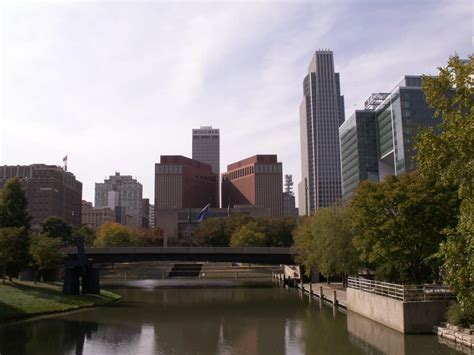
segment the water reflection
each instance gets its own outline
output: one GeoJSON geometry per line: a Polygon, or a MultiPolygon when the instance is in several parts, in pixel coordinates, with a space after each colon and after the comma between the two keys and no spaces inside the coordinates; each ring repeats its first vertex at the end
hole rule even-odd
{"type": "Polygon", "coordinates": [[[115,290],[123,295],[124,301],[119,305],[88,310],[12,325],[0,327],[0,354],[138,354],[321,354],[375,354],[383,352],[394,354],[449,354],[450,350],[437,344],[436,337],[427,337],[424,342],[417,338],[406,337],[392,330],[353,314],[344,315],[316,302],[310,303],[292,290],[276,288],[158,289],[154,287],[139,289],[135,288],[120,288],[115,290]]]}

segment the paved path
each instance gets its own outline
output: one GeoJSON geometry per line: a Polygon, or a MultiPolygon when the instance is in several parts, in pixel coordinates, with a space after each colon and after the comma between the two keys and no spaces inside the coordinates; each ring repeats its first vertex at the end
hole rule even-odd
{"type": "MultiPolygon", "coordinates": [[[[320,298],[320,290],[322,286],[323,300],[334,304],[334,290],[336,293],[336,299],[339,306],[343,308],[347,308],[346,289],[342,285],[342,283],[329,283],[331,284],[323,283],[312,283],[310,288],[310,283],[304,283],[303,286],[299,283],[296,283],[296,280],[293,280],[291,284],[300,289],[303,287],[303,290],[308,293],[311,293],[315,297],[320,298]]],[[[273,277],[280,282],[283,282],[283,274],[274,274],[273,277]]]]}

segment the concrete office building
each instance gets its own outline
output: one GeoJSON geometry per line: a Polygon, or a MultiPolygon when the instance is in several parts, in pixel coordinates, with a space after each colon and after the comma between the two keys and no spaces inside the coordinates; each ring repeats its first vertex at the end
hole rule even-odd
{"type": "Polygon", "coordinates": [[[120,223],[133,227],[142,227],[143,208],[142,193],[143,189],[141,183],[134,179],[129,175],[121,175],[117,171],[115,175],[111,176],[102,183],[95,183],[95,207],[108,207],[117,210],[120,216],[120,223]]]}
{"type": "Polygon", "coordinates": [[[282,211],[283,216],[297,216],[298,214],[298,209],[296,208],[296,204],[295,197],[293,193],[283,192],[282,199],[283,204],[282,211]]]}
{"type": "Polygon", "coordinates": [[[160,156],[160,163],[155,164],[155,225],[158,225],[157,220],[157,213],[158,209],[167,208],[201,208],[210,203],[212,207],[218,207],[218,174],[214,173],[211,166],[205,163],[182,156],[176,156],[160,156]]]}
{"type": "Polygon", "coordinates": [[[219,129],[212,128],[212,126],[202,126],[198,129],[192,129],[192,159],[203,162],[212,166],[212,171],[216,174],[220,174],[220,134],[219,129]]]}
{"type": "Polygon", "coordinates": [[[277,155],[256,155],[229,165],[228,164],[227,171],[222,177],[222,207],[230,206],[231,208],[235,205],[253,205],[265,208],[269,208],[271,216],[282,216],[283,212],[282,181],[282,163],[277,162],[277,155]]]}
{"type": "Polygon", "coordinates": [[[149,199],[142,199],[142,228],[149,228],[150,226],[149,220],[150,206],[149,199]]]}
{"type": "Polygon", "coordinates": [[[149,207],[149,228],[155,228],[155,209],[153,204],[150,204],[149,207]]]}
{"type": "Polygon", "coordinates": [[[105,223],[118,222],[117,217],[116,211],[114,209],[107,207],[93,207],[92,203],[87,201],[82,200],[82,217],[81,221],[82,225],[86,225],[90,227],[96,231],[101,225],[105,223]]]}
{"type": "Polygon", "coordinates": [[[331,206],[339,201],[341,197],[341,181],[338,127],[344,122],[344,99],[340,92],[340,83],[339,74],[334,72],[333,52],[328,50],[317,50],[314,55],[308,69],[308,73],[303,81],[303,100],[300,106],[300,118],[302,179],[298,186],[299,202],[299,215],[307,215],[313,213],[318,208],[331,206]]]}
{"type": "Polygon", "coordinates": [[[378,94],[372,94],[365,104],[365,110],[357,110],[340,128],[341,162],[343,190],[343,197],[345,201],[350,197],[360,181],[364,180],[381,181],[388,175],[397,175],[415,170],[414,151],[415,138],[422,127],[436,127],[433,109],[428,106],[421,86],[422,82],[421,76],[407,76],[402,78],[390,93],[378,94]]]}
{"type": "Polygon", "coordinates": [[[75,175],[58,166],[41,164],[32,164],[34,165],[12,166],[0,166],[0,188],[2,188],[8,179],[14,177],[18,177],[22,182],[26,189],[26,195],[28,202],[28,209],[33,218],[31,224],[33,229],[39,228],[39,224],[49,217],[56,216],[63,218],[66,222],[79,227],[81,223],[82,183],[76,180],[75,175]]]}

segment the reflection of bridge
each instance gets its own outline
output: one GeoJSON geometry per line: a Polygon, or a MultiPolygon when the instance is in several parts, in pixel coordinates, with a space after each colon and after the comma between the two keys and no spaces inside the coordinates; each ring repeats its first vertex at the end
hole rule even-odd
{"type": "MultiPolygon", "coordinates": [[[[297,252],[292,248],[268,247],[113,247],[95,248],[86,248],[86,255],[95,262],[122,262],[145,261],[194,261],[227,262],[257,263],[268,264],[294,264],[293,258],[297,252]]],[[[69,259],[74,259],[78,256],[76,248],[65,248],[61,251],[66,254],[69,259]]]]}

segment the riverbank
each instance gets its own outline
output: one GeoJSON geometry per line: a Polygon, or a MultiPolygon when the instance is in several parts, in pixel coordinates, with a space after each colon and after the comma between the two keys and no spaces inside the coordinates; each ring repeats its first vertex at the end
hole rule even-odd
{"type": "Polygon", "coordinates": [[[102,290],[100,295],[66,295],[62,294],[62,284],[56,283],[36,283],[16,280],[13,282],[9,282],[4,285],[0,283],[0,322],[46,314],[62,312],[109,304],[119,301],[122,297],[109,291],[102,290]]]}

